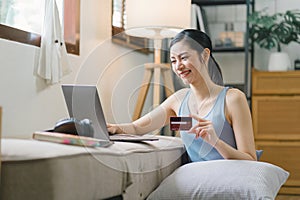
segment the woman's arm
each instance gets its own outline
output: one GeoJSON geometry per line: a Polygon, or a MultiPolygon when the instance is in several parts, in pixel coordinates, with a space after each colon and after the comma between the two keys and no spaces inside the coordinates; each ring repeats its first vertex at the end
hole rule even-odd
{"type": "Polygon", "coordinates": [[[256,155],[254,139],[251,114],[248,103],[247,102],[246,97],[244,93],[237,89],[229,89],[227,93],[226,98],[225,114],[228,120],[231,124],[235,135],[236,144],[237,146],[237,150],[233,148],[221,140],[216,144],[216,148],[223,157],[227,159],[236,159],[257,160],[256,155]]]}
{"type": "Polygon", "coordinates": [[[148,133],[156,130],[161,128],[169,123],[169,118],[172,116],[176,116],[184,94],[186,93],[186,89],[183,89],[178,91],[165,100],[165,101],[152,111],[131,123],[117,124],[107,124],[108,130],[109,132],[114,133],[120,134],[121,133],[138,134],[140,135],[148,133]]]}

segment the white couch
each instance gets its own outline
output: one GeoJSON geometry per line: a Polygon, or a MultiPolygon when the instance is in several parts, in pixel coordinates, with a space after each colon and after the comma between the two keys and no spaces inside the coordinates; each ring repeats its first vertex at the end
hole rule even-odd
{"type": "Polygon", "coordinates": [[[1,199],[8,200],[28,199],[33,200],[37,199],[50,200],[69,200],[118,199],[145,199],[161,182],[165,178],[181,165],[186,157],[184,147],[179,137],[158,136],[160,141],[154,141],[138,143],[116,142],[111,146],[104,148],[90,148],[52,143],[33,140],[15,139],[2,139],[2,164],[1,179],[2,179],[0,195],[1,199]]]}

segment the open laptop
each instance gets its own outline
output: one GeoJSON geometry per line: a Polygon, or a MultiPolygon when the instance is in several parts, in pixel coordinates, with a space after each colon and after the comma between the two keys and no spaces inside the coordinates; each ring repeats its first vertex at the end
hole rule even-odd
{"type": "Polygon", "coordinates": [[[70,117],[75,118],[79,120],[88,119],[92,121],[92,125],[94,130],[94,135],[93,137],[98,139],[112,141],[137,142],[158,140],[158,138],[153,135],[141,135],[121,134],[109,135],[106,122],[100,100],[98,92],[97,87],[93,85],[62,85],[62,89],[67,107],[70,117]]]}

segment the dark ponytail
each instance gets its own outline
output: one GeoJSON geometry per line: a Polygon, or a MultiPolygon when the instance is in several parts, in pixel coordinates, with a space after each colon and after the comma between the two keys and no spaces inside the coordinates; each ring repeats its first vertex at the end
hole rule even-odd
{"type": "Polygon", "coordinates": [[[208,35],[201,31],[194,29],[186,29],[177,34],[172,40],[170,44],[170,48],[171,47],[176,43],[182,40],[184,40],[188,43],[191,48],[199,52],[200,54],[207,47],[210,51],[210,58],[208,64],[208,72],[212,81],[217,84],[220,85],[224,85],[223,83],[223,79],[221,70],[218,64],[212,55],[212,44],[210,39],[208,35]]]}

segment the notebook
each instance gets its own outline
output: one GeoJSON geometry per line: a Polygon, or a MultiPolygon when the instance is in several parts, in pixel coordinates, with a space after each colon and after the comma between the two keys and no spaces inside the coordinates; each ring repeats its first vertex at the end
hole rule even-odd
{"type": "Polygon", "coordinates": [[[158,140],[157,136],[151,135],[143,135],[121,134],[109,135],[106,122],[100,100],[98,92],[97,87],[93,85],[62,85],[62,89],[67,107],[69,116],[80,120],[87,119],[91,120],[94,131],[93,137],[98,139],[110,141],[138,142],[158,140]]]}

